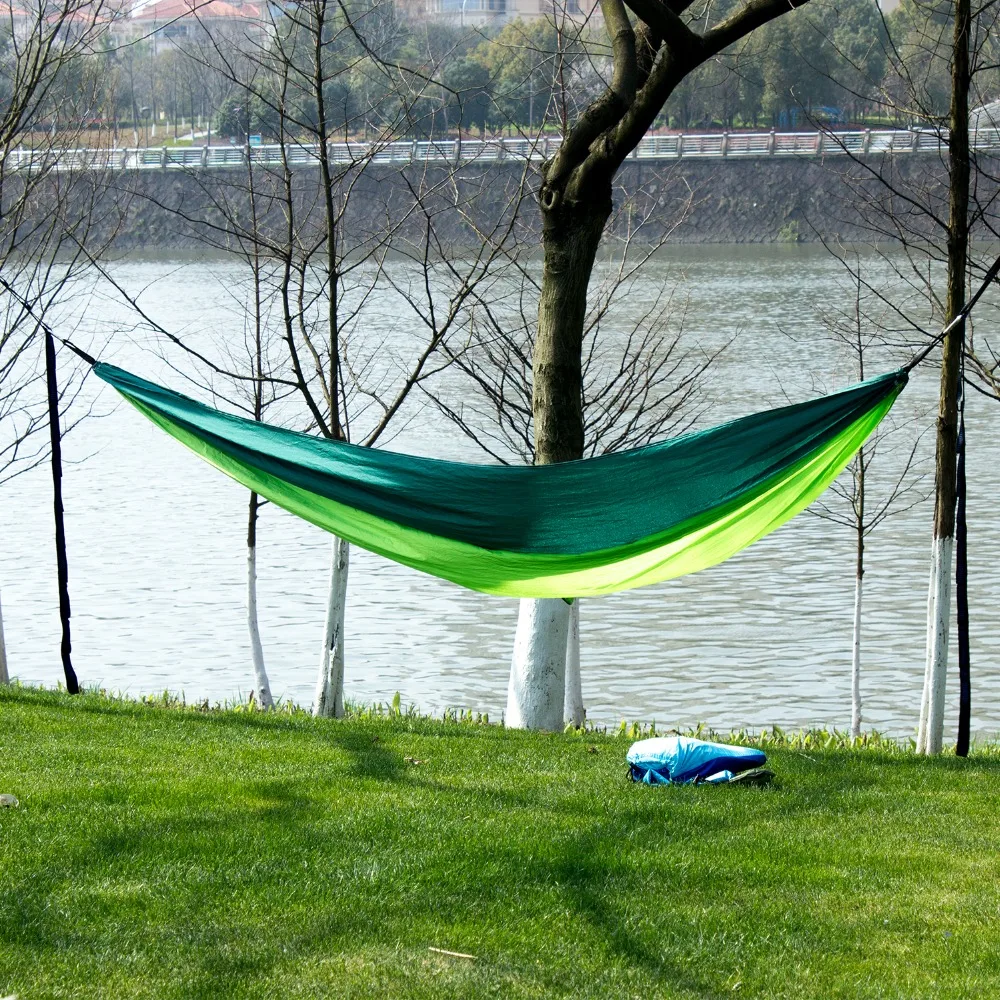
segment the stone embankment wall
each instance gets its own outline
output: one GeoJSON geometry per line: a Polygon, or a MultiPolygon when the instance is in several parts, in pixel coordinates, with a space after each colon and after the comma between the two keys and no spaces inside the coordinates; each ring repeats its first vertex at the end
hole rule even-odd
{"type": "MultiPolygon", "coordinates": [[[[637,244],[678,243],[768,243],[824,239],[854,241],[874,239],[872,199],[886,200],[885,190],[872,180],[870,169],[841,156],[826,158],[687,159],[674,162],[627,161],[618,177],[612,228],[619,237],[631,234],[637,244]]],[[[518,238],[537,243],[540,221],[533,193],[537,178],[515,162],[463,166],[453,173],[440,166],[394,168],[374,166],[351,180],[351,196],[343,199],[342,230],[352,246],[368,240],[382,240],[390,230],[394,239],[419,241],[431,219],[439,238],[456,247],[480,244],[509,226],[518,238]]],[[[105,178],[106,198],[121,210],[105,213],[103,234],[117,249],[194,249],[206,246],[234,248],[251,217],[246,169],[191,171],[168,169],[115,174],[105,178]]],[[[944,198],[946,173],[937,155],[900,155],[880,167],[904,185],[919,184],[939,198],[944,198]]],[[[319,171],[301,169],[295,178],[296,215],[305,231],[320,219],[319,171]]],[[[280,194],[280,180],[258,169],[254,173],[257,207],[278,234],[285,225],[285,212],[273,196],[280,194]]]]}

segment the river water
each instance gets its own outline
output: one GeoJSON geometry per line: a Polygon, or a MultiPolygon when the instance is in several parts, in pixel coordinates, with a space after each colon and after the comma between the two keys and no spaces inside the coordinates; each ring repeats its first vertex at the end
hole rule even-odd
{"type": "MultiPolygon", "coordinates": [[[[104,417],[87,421],[67,437],[65,484],[75,666],[82,682],[134,695],[171,689],[193,700],[236,698],[250,688],[250,660],[244,618],[246,493],[113,398],[112,391],[93,380],[86,391],[104,417]]],[[[655,720],[658,726],[848,726],[849,718],[855,544],[850,530],[805,513],[725,564],[669,583],[582,604],[582,672],[589,717],[596,721],[655,720]]],[[[852,382],[849,360],[827,335],[822,314],[851,300],[840,265],[816,247],[681,247],[656,256],[619,311],[622,329],[665,287],[684,308],[684,342],[709,348],[739,334],[709,375],[699,426],[852,382]]],[[[357,550],[352,557],[347,628],[346,696],[358,702],[387,701],[395,692],[424,711],[466,707],[501,717],[517,602],[477,595],[357,550]]],[[[862,685],[865,725],[902,737],[916,727],[922,679],[931,504],[923,501],[885,522],[868,539],[862,685]]],[[[304,704],[311,700],[323,624],[329,556],[328,535],[269,506],[259,526],[259,601],[267,665],[274,695],[304,704]]],[[[40,468],[3,486],[0,588],[11,674],[26,683],[54,686],[61,676],[48,469],[40,468]]],[[[974,730],[983,737],[1000,730],[1000,516],[995,503],[1000,481],[997,405],[974,395],[969,401],[969,502],[974,730]]],[[[187,337],[237,342],[243,334],[236,265],[228,261],[134,257],[116,264],[115,273],[159,323],[187,337]]],[[[110,296],[79,291],[77,336],[99,347],[103,358],[193,393],[193,389],[133,332],[134,317],[110,296]]],[[[888,482],[918,430],[931,425],[938,371],[919,369],[894,411],[900,427],[876,471],[888,482]]],[[[391,448],[482,461],[481,453],[440,416],[417,411],[391,448]]],[[[390,342],[403,314],[388,300],[374,306],[369,322],[390,342]]],[[[957,681],[951,677],[946,725],[954,729],[957,681]]],[[[917,451],[926,469],[932,446],[928,432],[917,451]]],[[[870,375],[894,365],[868,360],[870,375]]]]}

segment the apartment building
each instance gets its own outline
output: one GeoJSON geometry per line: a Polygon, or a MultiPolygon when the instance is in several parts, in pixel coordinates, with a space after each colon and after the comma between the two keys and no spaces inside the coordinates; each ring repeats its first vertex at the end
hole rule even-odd
{"type": "Polygon", "coordinates": [[[130,9],[126,28],[133,38],[144,37],[152,41],[154,54],[181,47],[209,37],[260,40],[268,33],[270,23],[263,5],[241,0],[143,0],[130,9]]]}

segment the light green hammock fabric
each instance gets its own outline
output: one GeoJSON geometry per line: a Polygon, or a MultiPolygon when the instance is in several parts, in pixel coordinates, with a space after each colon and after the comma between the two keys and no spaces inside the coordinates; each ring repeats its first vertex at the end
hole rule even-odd
{"type": "Polygon", "coordinates": [[[564,464],[535,467],[487,466],[438,461],[330,441],[223,413],[104,363],[93,369],[154,423],[233,479],[293,513],[360,546],[411,567],[485,593],[525,597],[590,597],[651,584],[716,565],[770,532],[810,504],[835,479],[891,407],[907,380],[904,370],[890,373],[816,400],[759,413],[641,449],[564,464]]]}

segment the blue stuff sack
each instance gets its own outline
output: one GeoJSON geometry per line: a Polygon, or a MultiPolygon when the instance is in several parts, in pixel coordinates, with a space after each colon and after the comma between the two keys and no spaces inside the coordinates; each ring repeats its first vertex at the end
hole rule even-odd
{"type": "Polygon", "coordinates": [[[682,784],[704,781],[725,781],[744,771],[760,767],[766,763],[766,755],[759,749],[719,744],[682,736],[648,738],[633,744],[627,754],[632,780],[649,784],[682,784]]]}

